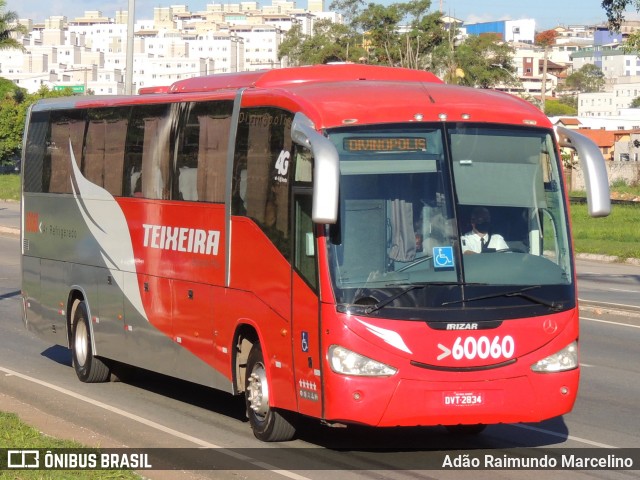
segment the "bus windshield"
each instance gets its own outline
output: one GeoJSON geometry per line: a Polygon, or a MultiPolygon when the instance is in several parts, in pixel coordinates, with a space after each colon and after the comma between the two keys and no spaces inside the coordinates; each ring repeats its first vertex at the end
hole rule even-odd
{"type": "MultiPolygon", "coordinates": [[[[571,252],[563,196],[561,175],[551,131],[523,127],[463,124],[413,124],[389,126],[335,129],[328,133],[340,154],[340,205],[338,224],[330,226],[329,259],[333,285],[338,304],[346,308],[353,306],[388,304],[384,316],[420,318],[416,311],[424,308],[450,310],[503,306],[536,309],[543,315],[552,305],[557,310],[574,306],[571,252]]],[[[381,314],[378,308],[367,308],[364,313],[381,314]]],[[[504,318],[514,313],[506,307],[504,318]]]]}

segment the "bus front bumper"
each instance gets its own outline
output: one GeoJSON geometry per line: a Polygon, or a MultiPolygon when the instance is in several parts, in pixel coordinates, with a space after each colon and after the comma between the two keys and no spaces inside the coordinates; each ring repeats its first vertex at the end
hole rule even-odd
{"type": "Polygon", "coordinates": [[[520,422],[537,422],[568,413],[573,407],[577,393],[579,380],[579,368],[565,372],[540,374],[534,372],[525,376],[478,381],[431,381],[403,379],[392,382],[390,378],[344,378],[334,375],[326,391],[325,420],[330,421],[362,424],[381,427],[511,423],[520,422]]]}

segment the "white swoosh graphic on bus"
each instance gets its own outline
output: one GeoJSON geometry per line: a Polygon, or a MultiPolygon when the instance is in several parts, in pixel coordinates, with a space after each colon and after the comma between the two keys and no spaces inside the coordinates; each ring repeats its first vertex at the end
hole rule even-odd
{"type": "Polygon", "coordinates": [[[410,354],[412,353],[402,338],[397,332],[379,327],[365,322],[359,319],[357,319],[360,323],[366,327],[368,331],[384,340],[388,344],[398,349],[410,354]]]}
{"type": "Polygon", "coordinates": [[[82,174],[77,166],[75,155],[70,140],[69,145],[73,172],[72,185],[74,198],[89,230],[99,245],[101,255],[114,280],[127,298],[144,319],[148,321],[143,305],[137,281],[131,285],[127,283],[123,284],[123,279],[116,272],[131,271],[135,272],[135,258],[128,226],[124,214],[114,198],[109,192],[87,180],[82,174]],[[130,267],[125,269],[120,267],[130,267]]]}

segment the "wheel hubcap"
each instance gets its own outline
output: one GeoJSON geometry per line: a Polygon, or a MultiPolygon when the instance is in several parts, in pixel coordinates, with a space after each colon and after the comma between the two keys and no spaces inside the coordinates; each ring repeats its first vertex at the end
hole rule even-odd
{"type": "Polygon", "coordinates": [[[76,331],[74,341],[74,348],[76,360],[80,366],[84,366],[86,362],[88,353],[88,333],[84,322],[80,321],[76,327],[76,331]]]}
{"type": "Polygon", "coordinates": [[[266,375],[266,371],[263,364],[257,363],[252,370],[248,380],[247,393],[248,404],[250,409],[258,416],[264,418],[268,414],[269,408],[269,396],[268,385],[266,375]]]}

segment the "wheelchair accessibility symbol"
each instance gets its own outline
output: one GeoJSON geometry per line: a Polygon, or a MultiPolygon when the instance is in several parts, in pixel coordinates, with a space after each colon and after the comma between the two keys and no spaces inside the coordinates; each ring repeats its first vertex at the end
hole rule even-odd
{"type": "Polygon", "coordinates": [[[433,263],[434,269],[453,268],[454,266],[454,258],[453,247],[449,246],[443,247],[433,247],[433,263]]]}

